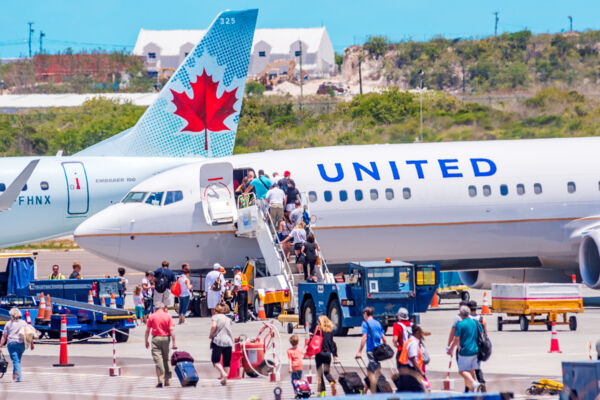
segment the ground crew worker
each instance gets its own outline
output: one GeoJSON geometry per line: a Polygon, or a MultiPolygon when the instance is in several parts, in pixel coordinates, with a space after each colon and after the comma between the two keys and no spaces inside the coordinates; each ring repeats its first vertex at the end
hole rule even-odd
{"type": "Polygon", "coordinates": [[[81,271],[82,266],[81,265],[79,262],[76,261],[72,263],[73,272],[70,274],[69,279],[82,279],[82,277],[80,273],[81,271]]]}
{"type": "Polygon", "coordinates": [[[234,286],[237,293],[238,321],[238,323],[245,323],[248,318],[248,296],[249,286],[248,279],[245,273],[241,273],[241,268],[238,264],[234,268],[234,286]]]}
{"type": "Polygon", "coordinates": [[[421,327],[417,325],[413,325],[412,330],[412,335],[408,339],[404,341],[398,360],[400,385],[403,391],[422,392],[424,388],[419,383],[419,382],[411,378],[416,373],[426,380],[423,357],[423,348],[421,343],[424,337],[424,333],[421,327]]]}
{"type": "Polygon", "coordinates": [[[48,279],[53,280],[62,280],[66,279],[64,275],[59,272],[59,266],[57,265],[53,265],[52,268],[52,274],[50,274],[48,279]]]}

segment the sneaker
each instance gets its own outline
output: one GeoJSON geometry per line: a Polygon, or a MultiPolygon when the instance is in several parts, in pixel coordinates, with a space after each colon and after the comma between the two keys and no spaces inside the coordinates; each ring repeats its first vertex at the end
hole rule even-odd
{"type": "Polygon", "coordinates": [[[478,382],[474,382],[473,385],[473,392],[480,392],[481,387],[482,385],[478,382]]]}
{"type": "Polygon", "coordinates": [[[335,382],[330,382],[331,388],[331,392],[332,396],[336,396],[337,394],[336,386],[335,382]]]}
{"type": "Polygon", "coordinates": [[[224,386],[227,384],[227,377],[223,377],[220,381],[221,385],[224,386]]]}
{"type": "Polygon", "coordinates": [[[321,391],[318,396],[319,397],[325,397],[325,391],[321,391]]]}
{"type": "Polygon", "coordinates": [[[162,383],[158,383],[156,386],[156,388],[162,388],[163,386],[163,384],[162,383]]]}
{"type": "Polygon", "coordinates": [[[170,386],[170,383],[168,379],[166,380],[165,381],[164,386],[170,386]]]}

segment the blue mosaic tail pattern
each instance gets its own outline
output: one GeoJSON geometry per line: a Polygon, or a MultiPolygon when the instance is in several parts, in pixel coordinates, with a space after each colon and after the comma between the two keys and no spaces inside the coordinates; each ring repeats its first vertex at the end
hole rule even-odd
{"type": "Polygon", "coordinates": [[[134,127],[84,150],[76,155],[148,156],[183,157],[187,156],[220,157],[232,155],[241,107],[258,9],[239,11],[225,11],[218,15],[202,39],[189,54],[161,91],[156,100],[146,111],[134,127]]]}

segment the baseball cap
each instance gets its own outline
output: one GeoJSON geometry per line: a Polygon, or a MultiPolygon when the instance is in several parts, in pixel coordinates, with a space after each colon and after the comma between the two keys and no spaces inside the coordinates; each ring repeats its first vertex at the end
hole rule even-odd
{"type": "Polygon", "coordinates": [[[222,268],[222,267],[219,263],[215,263],[213,266],[213,270],[218,270],[222,268]]]}
{"type": "Polygon", "coordinates": [[[397,313],[399,319],[402,320],[408,320],[409,318],[409,314],[407,309],[402,307],[402,308],[399,309],[397,313]]]}
{"type": "Polygon", "coordinates": [[[241,267],[238,265],[237,265],[233,268],[234,272],[236,270],[241,270],[241,267]]]}
{"type": "Polygon", "coordinates": [[[289,176],[292,174],[288,171],[285,171],[284,174],[285,177],[289,176]]]}

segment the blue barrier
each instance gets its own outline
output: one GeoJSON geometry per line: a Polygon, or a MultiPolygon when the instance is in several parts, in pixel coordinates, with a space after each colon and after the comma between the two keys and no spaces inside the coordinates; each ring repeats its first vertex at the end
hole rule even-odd
{"type": "Polygon", "coordinates": [[[463,393],[445,392],[417,393],[404,392],[400,393],[389,393],[361,395],[353,395],[330,397],[327,399],[344,400],[471,400],[475,399],[480,400],[505,400],[513,397],[513,393],[463,393]]]}

